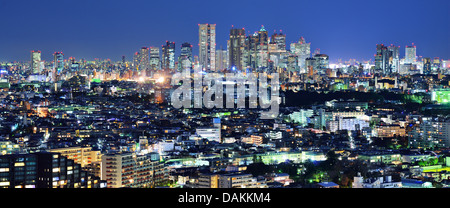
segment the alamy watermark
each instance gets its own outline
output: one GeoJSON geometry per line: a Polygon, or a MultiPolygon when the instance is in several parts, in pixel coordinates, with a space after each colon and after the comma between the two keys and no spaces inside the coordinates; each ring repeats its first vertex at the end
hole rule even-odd
{"type": "Polygon", "coordinates": [[[280,100],[279,95],[280,84],[279,83],[279,73],[273,73],[269,74],[263,73],[209,73],[205,73],[197,68],[192,74],[190,69],[186,69],[182,72],[175,73],[172,77],[171,85],[178,86],[182,81],[182,84],[174,90],[171,96],[171,102],[173,107],[178,108],[214,108],[246,108],[246,96],[248,99],[248,108],[258,108],[258,103],[261,110],[260,119],[273,119],[278,117],[280,100]],[[225,95],[225,106],[223,97],[225,95]],[[270,78],[270,84],[268,81],[270,78]]]}

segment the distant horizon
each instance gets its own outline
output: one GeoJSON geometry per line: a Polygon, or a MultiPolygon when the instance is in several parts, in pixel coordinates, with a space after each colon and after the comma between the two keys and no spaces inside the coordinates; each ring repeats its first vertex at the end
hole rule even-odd
{"type": "Polygon", "coordinates": [[[340,58],[343,62],[353,59],[359,62],[374,61],[373,57],[376,52],[376,44],[393,45],[400,46],[400,58],[404,57],[404,47],[413,43],[417,46],[417,56],[450,60],[450,16],[447,11],[450,6],[450,1],[440,0],[425,2],[418,0],[383,0],[372,2],[351,0],[314,2],[307,0],[302,2],[281,0],[274,3],[270,1],[239,1],[235,0],[223,1],[214,1],[200,0],[193,2],[175,1],[153,2],[137,0],[132,2],[128,1],[113,1],[99,0],[94,2],[86,0],[70,1],[62,1],[50,0],[46,1],[17,0],[0,2],[0,11],[3,20],[0,24],[4,31],[0,35],[0,62],[30,62],[30,50],[41,50],[42,60],[51,61],[53,52],[62,51],[66,58],[71,57],[88,60],[101,59],[109,59],[114,62],[119,61],[123,55],[131,62],[133,54],[143,47],[155,46],[160,47],[167,41],[174,41],[176,45],[176,56],[179,55],[181,43],[187,42],[193,45],[193,55],[198,55],[198,24],[203,23],[216,24],[216,49],[225,48],[232,25],[236,28],[245,28],[246,34],[255,33],[263,24],[270,36],[275,32],[286,34],[286,49],[289,49],[290,43],[297,42],[301,36],[311,45],[311,54],[317,48],[321,48],[321,53],[329,55],[331,63],[336,63],[340,58]]]}

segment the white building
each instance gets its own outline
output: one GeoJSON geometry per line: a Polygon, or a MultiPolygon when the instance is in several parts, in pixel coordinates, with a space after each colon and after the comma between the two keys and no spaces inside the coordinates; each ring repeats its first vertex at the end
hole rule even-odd
{"type": "Polygon", "coordinates": [[[402,187],[402,183],[401,181],[397,182],[392,181],[392,177],[390,176],[380,177],[376,178],[372,178],[364,179],[358,172],[358,175],[354,177],[354,181],[352,185],[352,188],[400,188],[402,187]]]}
{"type": "Polygon", "coordinates": [[[206,127],[202,127],[204,128],[197,128],[196,130],[196,134],[202,138],[207,139],[210,141],[215,141],[220,143],[221,141],[221,129],[216,127],[217,128],[206,127]]]}
{"type": "Polygon", "coordinates": [[[164,164],[157,161],[152,160],[150,155],[138,155],[134,153],[119,153],[115,154],[107,154],[102,156],[101,171],[101,180],[107,180],[107,188],[120,188],[127,187],[138,188],[151,187],[165,179],[166,175],[164,164]]]}
{"type": "Polygon", "coordinates": [[[254,177],[250,174],[228,174],[224,175],[220,175],[219,178],[219,188],[267,188],[267,185],[265,181],[259,181],[254,177]]]}

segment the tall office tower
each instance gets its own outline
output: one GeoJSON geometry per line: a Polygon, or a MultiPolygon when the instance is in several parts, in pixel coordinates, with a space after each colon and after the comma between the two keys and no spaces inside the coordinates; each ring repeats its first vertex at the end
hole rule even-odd
{"type": "Polygon", "coordinates": [[[390,74],[391,72],[391,67],[389,63],[391,63],[389,61],[392,56],[392,51],[388,50],[388,48],[382,44],[377,44],[377,51],[375,57],[375,68],[376,70],[380,70],[383,74],[390,74]]]}
{"type": "Polygon", "coordinates": [[[135,52],[133,56],[133,68],[136,72],[138,70],[139,60],[139,52],[135,52]]]}
{"type": "Polygon", "coordinates": [[[162,63],[163,61],[162,68],[165,70],[171,70],[171,71],[175,70],[175,42],[172,42],[166,41],[166,45],[163,45],[162,48],[162,63]]]}
{"type": "Polygon", "coordinates": [[[215,71],[215,61],[216,39],[216,25],[214,24],[199,24],[199,64],[202,65],[202,68],[213,71],[215,71]]]}
{"type": "Polygon", "coordinates": [[[59,75],[62,71],[64,67],[64,63],[63,58],[64,54],[61,52],[54,52],[54,59],[53,66],[57,74],[59,75]]]}
{"type": "Polygon", "coordinates": [[[217,51],[216,49],[216,70],[219,71],[223,70],[228,68],[228,57],[227,50],[218,49],[217,51]]]}
{"type": "Polygon", "coordinates": [[[231,68],[235,67],[238,71],[243,69],[243,60],[245,44],[245,30],[244,28],[240,29],[231,28],[230,30],[228,52],[229,50],[229,67],[231,68]]]}
{"type": "Polygon", "coordinates": [[[310,45],[312,43],[306,43],[305,39],[302,37],[301,36],[298,43],[291,43],[290,48],[291,52],[298,56],[298,64],[302,73],[306,73],[306,67],[305,62],[306,58],[310,57],[311,56],[310,45]]]}
{"type": "MultiPolygon", "coordinates": [[[[245,65],[253,69],[257,68],[257,53],[258,35],[256,31],[255,33],[246,37],[245,46],[245,53],[244,57],[245,61],[245,65]]],[[[231,60],[230,63],[231,65],[231,60]]]]}
{"type": "Polygon", "coordinates": [[[329,69],[329,56],[325,54],[317,54],[313,56],[314,60],[314,66],[313,64],[314,70],[315,70],[323,73],[328,67],[329,69]]]}
{"type": "Polygon", "coordinates": [[[421,59],[423,60],[423,74],[429,75],[430,73],[431,75],[431,58],[426,57],[426,58],[421,59]]]}
{"type": "Polygon", "coordinates": [[[389,63],[391,67],[391,71],[397,73],[399,72],[400,63],[399,52],[400,46],[396,46],[391,44],[392,45],[388,46],[388,51],[390,51],[391,55],[390,60],[389,58],[389,63]]]}
{"type": "Polygon", "coordinates": [[[41,57],[41,51],[33,51],[35,50],[31,51],[31,62],[30,69],[31,73],[35,74],[40,73],[41,57]]]}
{"type": "Polygon", "coordinates": [[[150,47],[150,59],[149,64],[150,62],[150,68],[154,71],[160,70],[161,66],[160,54],[160,50],[159,47],[150,47]]]}
{"type": "Polygon", "coordinates": [[[258,32],[258,36],[256,48],[257,52],[257,68],[266,67],[268,67],[268,43],[268,33],[264,27],[263,25],[260,30],[258,32]]]}
{"type": "Polygon", "coordinates": [[[416,47],[413,43],[412,46],[406,46],[405,51],[405,63],[407,63],[414,64],[416,61],[416,47]]]}
{"type": "Polygon", "coordinates": [[[286,35],[280,32],[279,34],[275,33],[271,36],[270,43],[270,44],[274,44],[276,46],[275,49],[278,52],[285,52],[286,50],[286,35]]]}
{"type": "Polygon", "coordinates": [[[191,44],[186,42],[182,44],[181,49],[180,55],[178,58],[178,70],[181,71],[184,69],[191,69],[193,64],[192,50],[192,46],[191,44]]]}
{"type": "Polygon", "coordinates": [[[139,62],[138,66],[138,70],[142,76],[147,76],[147,70],[148,72],[150,68],[149,61],[149,48],[147,47],[143,47],[140,49],[138,61],[139,62]]]}

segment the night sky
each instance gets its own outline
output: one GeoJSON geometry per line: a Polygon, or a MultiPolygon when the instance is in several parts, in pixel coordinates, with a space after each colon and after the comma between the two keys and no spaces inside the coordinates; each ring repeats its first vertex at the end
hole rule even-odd
{"type": "Polygon", "coordinates": [[[270,35],[281,30],[286,35],[288,50],[290,43],[295,42],[302,36],[311,44],[311,51],[319,47],[322,53],[329,55],[332,63],[340,58],[344,61],[353,58],[359,61],[373,59],[377,43],[400,45],[400,56],[404,57],[404,47],[413,43],[417,46],[417,55],[425,57],[439,57],[443,59],[450,59],[450,0],[374,0],[370,1],[352,0],[298,0],[294,1],[274,0],[251,1],[247,0],[226,0],[222,1],[204,0],[181,0],[177,1],[165,0],[76,0],[0,0],[0,61],[30,61],[30,50],[42,50],[42,60],[51,61],[53,51],[62,51],[66,57],[84,58],[88,60],[109,58],[114,61],[120,60],[123,54],[127,60],[132,60],[132,54],[144,46],[161,46],[166,40],[176,42],[177,56],[182,42],[188,42],[194,45],[194,55],[198,55],[198,23],[215,23],[217,27],[217,48],[226,49],[226,42],[232,24],[236,28],[245,28],[248,34],[255,32],[263,25],[268,30],[270,35]]]}

